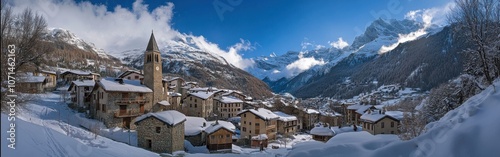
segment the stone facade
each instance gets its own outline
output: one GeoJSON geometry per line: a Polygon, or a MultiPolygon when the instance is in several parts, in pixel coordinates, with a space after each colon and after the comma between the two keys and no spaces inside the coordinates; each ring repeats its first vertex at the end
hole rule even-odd
{"type": "Polygon", "coordinates": [[[284,121],[278,120],[277,123],[277,132],[280,134],[285,135],[289,135],[294,134],[297,130],[297,128],[298,120],[284,121]]]}
{"type": "Polygon", "coordinates": [[[222,119],[226,120],[226,119],[237,116],[237,115],[243,108],[243,101],[234,103],[225,103],[221,101],[218,99],[214,99],[214,106],[218,112],[219,118],[222,119]]]}
{"type": "Polygon", "coordinates": [[[265,120],[256,115],[251,112],[246,112],[238,114],[241,118],[241,134],[240,138],[246,138],[248,139],[254,136],[262,134],[266,134],[268,137],[268,139],[274,139],[276,138],[277,130],[277,120],[275,119],[269,120],[265,120]]]}
{"type": "Polygon", "coordinates": [[[154,117],[149,117],[136,123],[137,127],[137,133],[138,145],[139,147],[159,153],[172,153],[176,151],[184,151],[184,122],[179,123],[173,126],[165,123],[162,121],[154,117]]]}
{"type": "Polygon", "coordinates": [[[210,98],[204,99],[200,98],[190,94],[188,94],[188,95],[183,101],[183,112],[186,116],[190,116],[208,118],[212,115],[209,114],[213,113],[213,96],[208,97],[210,98]]]}
{"type": "Polygon", "coordinates": [[[135,125],[131,123],[133,119],[145,113],[150,112],[152,108],[151,97],[152,93],[139,93],[133,92],[129,93],[125,92],[109,92],[105,91],[102,87],[98,86],[92,93],[92,99],[93,103],[90,104],[89,112],[91,117],[98,120],[103,122],[108,128],[113,127],[117,127],[134,129],[135,125]]]}

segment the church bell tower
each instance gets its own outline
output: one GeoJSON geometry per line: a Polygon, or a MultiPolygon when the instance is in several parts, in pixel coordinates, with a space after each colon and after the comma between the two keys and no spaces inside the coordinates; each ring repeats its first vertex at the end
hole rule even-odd
{"type": "Polygon", "coordinates": [[[152,104],[154,105],[158,102],[162,100],[163,100],[163,96],[165,92],[168,92],[163,88],[162,81],[162,61],[159,49],[154,36],[153,32],[152,31],[148,45],[144,54],[144,64],[143,68],[144,74],[144,79],[143,81],[145,86],[149,87],[153,91],[152,104]]]}

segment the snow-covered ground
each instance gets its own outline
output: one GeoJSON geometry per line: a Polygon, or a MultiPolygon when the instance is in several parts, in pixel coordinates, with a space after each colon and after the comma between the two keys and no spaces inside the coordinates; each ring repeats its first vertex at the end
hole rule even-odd
{"type": "MultiPolygon", "coordinates": [[[[458,108],[449,112],[442,118],[439,121],[431,123],[426,126],[427,132],[418,137],[408,141],[401,141],[393,135],[379,135],[373,136],[365,132],[351,132],[338,135],[329,140],[326,144],[320,143],[302,144],[294,146],[287,156],[292,157],[317,156],[371,156],[375,157],[390,156],[452,156],[456,157],[489,156],[498,156],[500,152],[498,145],[500,141],[498,134],[500,131],[500,124],[498,121],[500,117],[500,92],[492,86],[486,89],[486,90],[471,98],[458,108]]],[[[495,82],[496,87],[500,87],[500,79],[495,82]]]]}
{"type": "MultiPolygon", "coordinates": [[[[89,131],[71,124],[77,124],[76,114],[71,110],[65,104],[60,102],[60,98],[58,94],[49,93],[47,94],[40,94],[40,100],[26,106],[26,109],[19,111],[13,124],[15,124],[16,149],[11,149],[4,146],[11,143],[6,140],[2,140],[2,147],[1,156],[14,157],[34,156],[41,157],[48,157],[85,156],[113,157],[118,156],[158,156],[158,154],[138,148],[100,136],[96,136],[89,131]]],[[[6,114],[1,114],[1,121],[2,131],[1,138],[5,139],[11,135],[6,133],[11,123],[6,114]]]]}

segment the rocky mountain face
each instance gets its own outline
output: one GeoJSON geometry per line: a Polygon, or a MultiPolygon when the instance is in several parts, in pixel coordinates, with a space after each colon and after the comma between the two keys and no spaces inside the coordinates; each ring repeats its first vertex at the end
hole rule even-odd
{"type": "Polygon", "coordinates": [[[118,59],[113,57],[109,55],[103,50],[96,47],[93,43],[85,41],[79,38],[68,30],[63,29],[59,28],[48,28],[43,38],[48,46],[53,47],[53,51],[47,52],[42,59],[41,64],[50,67],[57,67],[71,69],[89,70],[90,71],[106,73],[106,70],[110,75],[122,67],[121,63],[118,59]]]}

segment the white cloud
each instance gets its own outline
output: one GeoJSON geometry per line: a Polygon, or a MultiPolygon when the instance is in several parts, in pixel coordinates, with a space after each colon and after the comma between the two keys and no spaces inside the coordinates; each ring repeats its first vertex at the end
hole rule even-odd
{"type": "MultiPolygon", "coordinates": [[[[132,4],[132,10],[118,6],[108,12],[106,5],[99,5],[88,2],[79,2],[77,3],[72,0],[51,0],[47,1],[27,0],[17,0],[8,3],[12,7],[14,12],[18,13],[28,7],[43,15],[47,21],[48,27],[63,28],[69,30],[81,38],[87,41],[92,42],[99,48],[103,48],[106,52],[121,52],[127,50],[146,47],[151,31],[154,30],[156,39],[159,45],[180,36],[187,36],[171,28],[171,22],[173,15],[174,4],[170,2],[152,9],[152,11],[148,11],[148,5],[141,0],[137,0],[132,4]]],[[[254,49],[249,41],[242,40],[226,50],[222,50],[218,45],[207,41],[203,36],[193,36],[196,41],[196,45],[225,58],[227,61],[235,66],[243,69],[253,64],[253,60],[245,59],[237,52],[254,49]]]]}
{"type": "Polygon", "coordinates": [[[337,38],[339,39],[335,42],[328,42],[331,46],[338,49],[342,49],[348,46],[349,46],[349,44],[341,38],[337,38]]]}
{"type": "Polygon", "coordinates": [[[321,45],[316,45],[315,48],[315,50],[317,50],[325,48],[325,46],[321,45]]]}
{"type": "Polygon", "coordinates": [[[422,10],[412,10],[414,11],[409,11],[405,16],[406,19],[413,20],[417,20],[417,18],[421,17],[421,14],[422,10]]]}
{"type": "Polygon", "coordinates": [[[303,58],[299,56],[299,59],[291,63],[286,66],[286,73],[288,73],[288,76],[293,76],[311,68],[317,65],[323,65],[326,63],[322,60],[324,59],[317,60],[313,57],[311,57],[303,58]]]}

